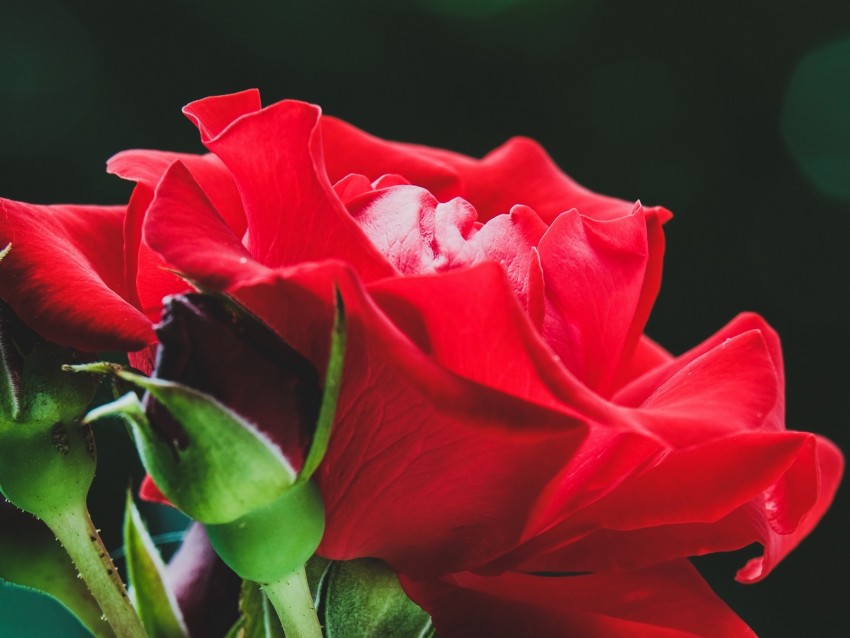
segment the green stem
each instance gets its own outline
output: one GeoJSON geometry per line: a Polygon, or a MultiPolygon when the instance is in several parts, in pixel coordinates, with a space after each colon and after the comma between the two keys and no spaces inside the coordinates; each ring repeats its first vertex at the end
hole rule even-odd
{"type": "Polygon", "coordinates": [[[47,522],[53,532],[64,547],[104,614],[104,618],[114,630],[117,638],[148,638],[143,625],[129,601],[125,587],[112,560],[91,520],[87,510],[84,505],[80,508],[71,508],[47,522]]]}
{"type": "Polygon", "coordinates": [[[263,590],[276,610],[287,638],[322,638],[323,634],[313,602],[313,598],[308,585],[304,565],[275,582],[261,585],[263,590]]]}

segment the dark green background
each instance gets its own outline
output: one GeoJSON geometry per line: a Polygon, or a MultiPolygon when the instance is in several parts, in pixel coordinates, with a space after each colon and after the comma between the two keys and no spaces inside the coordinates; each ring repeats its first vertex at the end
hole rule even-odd
{"type": "MultiPolygon", "coordinates": [[[[102,173],[105,159],[130,146],[201,151],[195,129],[178,111],[188,100],[258,86],[267,104],[287,96],[305,99],[380,136],[441,146],[479,156],[516,133],[540,139],[564,170],[594,190],[669,207],[677,215],[669,226],[664,286],[647,332],[677,353],[695,344],[745,308],[762,313],[782,334],[786,355],[789,427],[823,432],[850,451],[847,402],[850,386],[847,258],[850,253],[850,4],[841,0],[701,2],[674,0],[339,0],[236,2],[0,0],[0,195],[35,202],[124,202],[130,186],[102,173]]],[[[714,587],[762,637],[850,636],[846,587],[850,562],[846,548],[850,510],[844,489],[820,528],[764,582],[747,588],[731,581],[743,557],[701,561],[714,587]]]]}

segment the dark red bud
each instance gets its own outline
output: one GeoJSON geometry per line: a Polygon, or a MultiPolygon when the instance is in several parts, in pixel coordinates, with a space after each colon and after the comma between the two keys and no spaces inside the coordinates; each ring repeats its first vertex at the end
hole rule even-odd
{"type": "MultiPolygon", "coordinates": [[[[210,395],[254,425],[280,447],[296,471],[302,467],[317,419],[322,393],[318,374],[310,362],[287,344],[264,323],[223,298],[197,293],[170,297],[166,302],[163,317],[156,330],[160,342],[154,377],[180,383],[210,395]]],[[[181,426],[160,406],[148,398],[147,413],[152,425],[170,440],[176,440],[181,447],[187,444],[181,426]]]]}

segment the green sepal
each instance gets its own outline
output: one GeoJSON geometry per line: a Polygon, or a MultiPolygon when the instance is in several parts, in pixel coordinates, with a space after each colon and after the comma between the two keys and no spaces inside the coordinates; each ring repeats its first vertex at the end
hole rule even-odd
{"type": "Polygon", "coordinates": [[[429,615],[408,598],[399,584],[396,573],[378,559],[357,559],[359,560],[334,562],[327,577],[327,587],[324,606],[324,622],[326,638],[367,638],[375,636],[426,636],[432,631],[432,623],[429,615]]]}
{"type": "Polygon", "coordinates": [[[180,384],[164,380],[144,377],[112,364],[75,366],[75,371],[108,372],[147,391],[172,414],[182,427],[188,444],[182,446],[176,441],[166,441],[150,427],[141,403],[134,393],[129,393],[115,401],[91,411],[84,420],[89,422],[108,416],[122,416],[129,422],[142,462],[158,487],[175,506],[194,519],[204,523],[219,524],[232,521],[275,500],[295,482],[295,474],[290,464],[277,447],[251,424],[210,396],[180,384]]]}
{"type": "Polygon", "coordinates": [[[36,590],[57,600],[70,611],[98,638],[114,638],[114,632],[102,616],[102,612],[68,556],[49,529],[29,514],[21,511],[6,503],[0,503],[0,579],[21,587],[36,590]]]}
{"type": "Polygon", "coordinates": [[[188,633],[187,629],[175,597],[170,591],[164,576],[164,564],[133,502],[132,497],[128,491],[126,503],[123,534],[124,546],[129,584],[129,594],[136,610],[150,638],[184,638],[188,633]]]}
{"type": "Polygon", "coordinates": [[[343,301],[339,290],[335,288],[335,313],[331,336],[330,351],[328,363],[326,370],[322,401],[311,446],[298,477],[298,482],[305,482],[309,480],[323,459],[328,446],[338,403],[341,387],[347,337],[346,315],[343,301]]]}
{"type": "Polygon", "coordinates": [[[23,369],[12,372],[8,348],[14,347],[3,338],[5,351],[0,365],[3,369],[0,382],[8,391],[3,393],[6,403],[0,407],[0,490],[6,498],[21,509],[49,522],[73,506],[84,503],[94,476],[96,461],[94,441],[90,428],[79,421],[94,396],[98,380],[62,373],[62,365],[74,357],[67,349],[44,343],[36,345],[25,355],[20,355],[23,369]]]}
{"type": "MultiPolygon", "coordinates": [[[[278,580],[306,563],[314,553],[324,533],[324,508],[320,493],[311,477],[323,459],[327,449],[336,412],[341,386],[347,334],[345,309],[341,295],[337,288],[334,323],[331,334],[330,351],[321,406],[311,446],[295,484],[274,502],[229,523],[206,525],[207,534],[213,547],[224,562],[242,578],[261,583],[270,583],[278,580]]],[[[322,564],[319,572],[313,572],[320,581],[327,572],[327,566],[322,564]]],[[[314,602],[318,604],[320,587],[313,588],[314,602]]]]}
{"type": "Polygon", "coordinates": [[[224,638],[286,638],[280,623],[274,610],[268,599],[257,583],[245,580],[242,584],[239,601],[240,617],[224,638]]]}
{"type": "Polygon", "coordinates": [[[293,486],[273,502],[229,523],[205,526],[210,542],[217,553],[228,566],[242,578],[263,584],[276,581],[301,566],[313,555],[321,540],[324,530],[324,509],[320,494],[313,481],[293,486]]]}

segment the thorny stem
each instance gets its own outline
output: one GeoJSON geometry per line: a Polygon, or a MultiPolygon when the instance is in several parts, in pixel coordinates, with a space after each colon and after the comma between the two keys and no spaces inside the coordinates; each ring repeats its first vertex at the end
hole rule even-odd
{"type": "Polygon", "coordinates": [[[105,619],[113,629],[117,638],[148,638],[145,629],[130,602],[124,585],[113,562],[92,522],[84,504],[81,508],[72,508],[55,517],[50,521],[46,521],[71,558],[75,566],[102,610],[105,619]]]}

